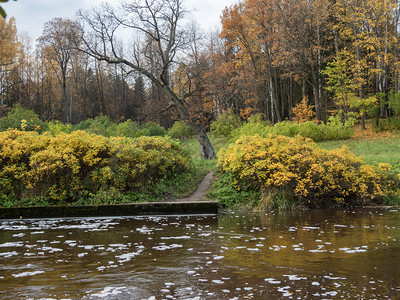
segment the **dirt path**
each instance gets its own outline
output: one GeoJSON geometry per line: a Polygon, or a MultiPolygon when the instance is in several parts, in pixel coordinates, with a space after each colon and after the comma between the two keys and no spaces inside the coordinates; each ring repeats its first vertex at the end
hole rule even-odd
{"type": "Polygon", "coordinates": [[[200,201],[200,200],[205,194],[211,183],[213,176],[213,172],[210,172],[205,176],[203,180],[199,185],[197,189],[191,196],[185,198],[174,200],[177,202],[191,202],[200,201]]]}

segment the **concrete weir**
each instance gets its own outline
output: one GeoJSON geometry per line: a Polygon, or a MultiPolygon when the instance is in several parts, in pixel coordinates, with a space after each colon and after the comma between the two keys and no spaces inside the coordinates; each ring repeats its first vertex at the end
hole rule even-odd
{"type": "Polygon", "coordinates": [[[26,207],[4,208],[0,208],[0,219],[41,218],[53,218],[76,217],[91,217],[124,216],[157,215],[185,215],[208,214],[218,214],[218,203],[210,201],[200,201],[196,202],[159,202],[139,203],[115,205],[80,206],[60,206],[38,207],[26,207]]]}

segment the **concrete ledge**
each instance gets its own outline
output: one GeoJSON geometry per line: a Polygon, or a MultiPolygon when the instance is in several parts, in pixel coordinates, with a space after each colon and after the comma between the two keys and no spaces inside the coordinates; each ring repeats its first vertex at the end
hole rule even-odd
{"type": "Polygon", "coordinates": [[[129,216],[152,215],[177,215],[200,214],[218,214],[218,202],[150,202],[148,203],[141,203],[114,205],[84,206],[60,206],[38,207],[26,207],[4,208],[0,208],[0,219],[40,218],[52,218],[75,217],[129,216]]]}

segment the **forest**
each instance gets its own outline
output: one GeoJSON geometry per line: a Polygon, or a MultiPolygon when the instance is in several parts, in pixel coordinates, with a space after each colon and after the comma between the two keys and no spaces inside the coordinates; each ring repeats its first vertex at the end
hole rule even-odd
{"type": "MultiPolygon", "coordinates": [[[[154,121],[169,129],[177,119],[187,119],[206,128],[222,113],[231,108],[243,121],[255,114],[261,114],[272,124],[293,118],[293,108],[306,99],[320,122],[326,122],[331,115],[339,115],[343,122],[350,120],[364,122],[366,118],[373,118],[377,127],[383,119],[390,119],[392,126],[398,125],[397,118],[400,113],[399,82],[399,44],[398,37],[399,9],[398,2],[389,0],[343,1],[324,0],[318,1],[246,0],[225,9],[221,15],[222,32],[204,33],[193,23],[183,29],[184,13],[181,1],[169,1],[176,6],[166,7],[148,7],[148,11],[166,9],[170,13],[179,12],[163,35],[175,31],[174,44],[167,58],[157,49],[156,38],[146,28],[135,42],[123,44],[115,38],[107,47],[118,47],[117,53],[123,53],[152,74],[168,77],[168,85],[174,94],[180,95],[189,114],[185,117],[162,86],[152,81],[143,73],[122,63],[109,63],[93,51],[80,51],[71,37],[84,38],[86,43],[94,43],[92,39],[97,28],[106,27],[103,34],[113,32],[128,21],[118,19],[112,7],[100,7],[94,12],[80,12],[76,20],[55,18],[46,23],[41,37],[34,43],[26,36],[18,35],[14,18],[0,19],[0,117],[4,115],[17,103],[36,112],[43,121],[59,120],[70,124],[98,116],[107,116],[118,123],[130,119],[137,122],[154,121]],[[115,20],[107,20],[106,15],[115,15],[115,20]]],[[[172,41],[161,39],[164,44],[172,41]]]]}

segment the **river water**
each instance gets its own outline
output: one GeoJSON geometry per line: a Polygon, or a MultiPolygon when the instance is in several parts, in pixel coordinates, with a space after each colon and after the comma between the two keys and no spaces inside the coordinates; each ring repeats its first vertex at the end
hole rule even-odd
{"type": "Polygon", "coordinates": [[[0,220],[0,299],[7,299],[347,299],[400,299],[400,209],[355,209],[302,212],[274,212],[254,214],[229,213],[216,216],[131,217],[103,218],[17,220],[0,220]]]}

